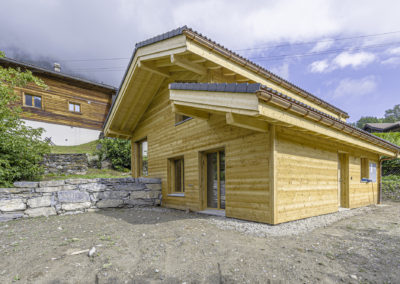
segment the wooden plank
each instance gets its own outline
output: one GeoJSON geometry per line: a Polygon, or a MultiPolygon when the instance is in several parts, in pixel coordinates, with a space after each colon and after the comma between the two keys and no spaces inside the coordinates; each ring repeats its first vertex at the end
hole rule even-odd
{"type": "Polygon", "coordinates": [[[241,127],[249,129],[260,132],[268,132],[269,126],[267,122],[259,120],[257,118],[246,116],[241,115],[233,113],[229,112],[231,113],[226,113],[226,118],[227,124],[239,127],[241,127]]]}
{"type": "Polygon", "coordinates": [[[194,63],[181,56],[175,54],[171,54],[170,56],[171,62],[172,63],[181,67],[192,72],[202,75],[206,75],[207,73],[207,69],[203,66],[197,63],[194,63]]]}

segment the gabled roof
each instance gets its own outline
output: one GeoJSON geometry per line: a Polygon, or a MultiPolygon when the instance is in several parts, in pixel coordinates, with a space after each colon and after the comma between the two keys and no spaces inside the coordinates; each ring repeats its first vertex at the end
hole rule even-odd
{"type": "Polygon", "coordinates": [[[4,57],[0,57],[0,65],[9,66],[18,66],[30,70],[34,73],[38,73],[45,74],[51,77],[74,82],[78,84],[84,85],[88,87],[94,87],[99,88],[105,90],[109,92],[115,93],[117,90],[115,87],[108,85],[91,81],[81,78],[69,75],[44,68],[28,63],[4,57]]]}
{"type": "MultiPolygon", "coordinates": [[[[186,26],[184,26],[137,43],[134,50],[120,85],[119,89],[120,91],[137,51],[140,48],[168,39],[181,35],[185,35],[190,39],[218,53],[228,59],[233,61],[242,66],[249,69],[254,72],[263,76],[279,85],[284,87],[304,98],[308,99],[342,117],[347,118],[349,117],[348,113],[319,98],[284,79],[259,65],[243,57],[206,37],[190,28],[186,26]]],[[[113,102],[109,113],[103,126],[107,124],[110,114],[115,106],[113,102]]],[[[118,91],[117,98],[119,95],[118,91]]]]}
{"type": "Polygon", "coordinates": [[[400,120],[399,122],[389,123],[366,123],[363,128],[364,130],[368,129],[380,131],[388,131],[394,128],[399,127],[400,127],[400,120]]]}
{"type": "Polygon", "coordinates": [[[218,92],[241,93],[259,93],[258,98],[267,102],[271,102],[277,106],[283,108],[288,111],[292,109],[296,106],[296,112],[301,114],[302,116],[316,121],[357,138],[360,138],[369,142],[375,144],[388,148],[396,152],[400,152],[400,147],[372,134],[351,125],[301,102],[270,88],[258,83],[254,84],[239,84],[235,83],[231,84],[223,83],[173,83],[169,85],[169,90],[184,90],[197,91],[218,92]]]}

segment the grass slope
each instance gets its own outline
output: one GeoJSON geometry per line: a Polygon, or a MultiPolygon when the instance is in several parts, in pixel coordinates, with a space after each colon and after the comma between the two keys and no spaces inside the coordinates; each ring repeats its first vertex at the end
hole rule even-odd
{"type": "Polygon", "coordinates": [[[86,154],[84,153],[92,154],[96,149],[97,143],[98,145],[98,140],[96,140],[84,144],[73,146],[52,146],[51,149],[51,153],[58,154],[74,154],[72,153],[79,154],[86,154]]]}

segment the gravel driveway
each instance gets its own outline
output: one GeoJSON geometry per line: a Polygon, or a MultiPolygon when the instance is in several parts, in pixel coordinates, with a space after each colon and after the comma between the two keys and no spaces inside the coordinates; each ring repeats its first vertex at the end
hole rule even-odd
{"type": "Polygon", "coordinates": [[[337,213],[274,226],[160,208],[152,209],[130,209],[44,218],[25,219],[0,224],[0,283],[119,283],[262,283],[279,281],[300,283],[399,283],[400,275],[400,203],[389,203],[385,205],[342,211],[337,213]],[[90,249],[92,256],[87,256],[90,249]]]}

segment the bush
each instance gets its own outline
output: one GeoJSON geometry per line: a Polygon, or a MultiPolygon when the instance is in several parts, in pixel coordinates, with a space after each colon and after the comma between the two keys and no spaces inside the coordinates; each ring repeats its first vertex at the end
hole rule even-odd
{"type": "Polygon", "coordinates": [[[98,157],[99,163],[107,158],[111,162],[112,168],[119,171],[125,171],[131,169],[131,144],[129,140],[120,139],[114,138],[104,138],[99,140],[99,146],[95,153],[98,157]]]}
{"type": "Polygon", "coordinates": [[[383,195],[386,199],[399,200],[400,202],[400,176],[398,175],[388,175],[390,176],[386,176],[382,177],[382,189],[383,195]]]}
{"type": "MultiPolygon", "coordinates": [[[[32,75],[30,71],[23,72],[19,69],[7,68],[0,67],[0,187],[5,186],[11,186],[14,181],[21,180],[38,180],[44,172],[41,164],[44,154],[49,153],[50,149],[49,144],[41,140],[41,135],[44,129],[35,129],[25,126],[20,117],[22,110],[19,104],[20,98],[18,93],[14,92],[14,87],[23,87],[30,83],[44,88],[46,87],[42,81],[32,75]]],[[[0,51],[0,58],[5,55],[0,51]]]]}

